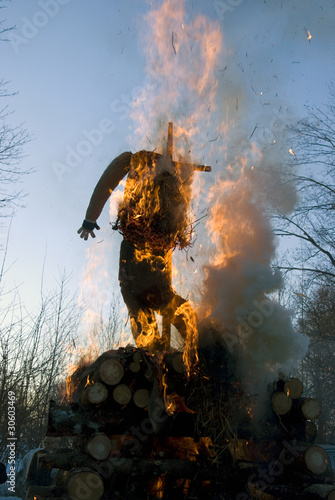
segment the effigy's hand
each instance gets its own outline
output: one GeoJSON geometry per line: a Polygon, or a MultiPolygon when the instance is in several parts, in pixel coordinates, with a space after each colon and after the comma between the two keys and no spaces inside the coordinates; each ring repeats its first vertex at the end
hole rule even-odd
{"type": "Polygon", "coordinates": [[[92,238],[96,238],[95,237],[94,229],[100,230],[100,228],[95,222],[84,219],[84,220],[81,227],[79,228],[77,232],[80,236],[81,239],[82,237],[85,241],[89,238],[89,234],[92,238]]]}

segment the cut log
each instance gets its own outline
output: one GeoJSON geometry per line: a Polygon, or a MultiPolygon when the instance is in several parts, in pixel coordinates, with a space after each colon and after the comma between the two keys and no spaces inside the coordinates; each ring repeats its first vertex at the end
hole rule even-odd
{"type": "Polygon", "coordinates": [[[73,436],[59,436],[61,437],[53,436],[46,436],[43,440],[42,444],[43,448],[44,448],[50,451],[53,451],[64,448],[73,448],[75,439],[73,436]]]}
{"type": "Polygon", "coordinates": [[[134,362],[134,361],[129,364],[129,370],[134,373],[138,373],[141,369],[141,367],[140,363],[134,362]]]}
{"type": "MultiPolygon", "coordinates": [[[[164,474],[174,477],[192,478],[197,474],[207,478],[216,477],[221,474],[220,471],[210,467],[201,469],[198,462],[195,461],[171,459],[152,459],[110,458],[100,463],[103,470],[108,470],[111,475],[115,474],[123,476],[136,475],[151,477],[164,474]]],[[[96,466],[96,462],[90,457],[69,451],[68,453],[60,453],[56,452],[44,455],[40,460],[47,466],[60,469],[68,469],[75,466],[77,470],[82,470],[82,466],[92,471],[96,466]]]]}
{"type": "Polygon", "coordinates": [[[302,401],[302,405],[301,409],[303,414],[307,421],[308,420],[314,420],[319,418],[322,412],[322,405],[320,401],[314,398],[307,398],[302,401]]]}
{"type": "Polygon", "coordinates": [[[84,388],[83,392],[82,393],[81,400],[83,404],[99,404],[106,400],[108,396],[108,391],[105,385],[99,382],[94,382],[96,383],[91,384],[84,388]]]}
{"type": "Polygon", "coordinates": [[[134,402],[137,407],[141,408],[145,408],[149,403],[151,394],[149,390],[145,389],[139,389],[134,393],[133,398],[134,402]]]}
{"type": "Polygon", "coordinates": [[[119,383],[122,378],[124,374],[124,369],[122,365],[118,360],[111,358],[112,359],[107,359],[102,362],[98,369],[99,377],[101,381],[108,385],[115,385],[119,383]]]}
{"type": "Polygon", "coordinates": [[[326,451],[322,447],[315,445],[311,445],[306,451],[304,455],[304,460],[305,464],[309,471],[315,474],[321,474],[325,473],[328,468],[330,462],[329,457],[326,451]]]}
{"type": "Polygon", "coordinates": [[[123,384],[118,384],[113,391],[113,397],[115,401],[121,405],[126,405],[130,402],[132,397],[132,393],[130,389],[127,385],[123,384]]]}
{"type": "MultiPolygon", "coordinates": [[[[78,468],[85,467],[90,468],[94,466],[95,462],[93,458],[87,455],[83,454],[76,450],[69,449],[50,453],[46,453],[43,455],[38,457],[38,460],[40,467],[45,466],[52,468],[64,470],[68,470],[72,468],[78,468]]],[[[60,473],[63,471],[59,471],[60,473]]]]}
{"type": "Polygon", "coordinates": [[[109,456],[111,449],[111,443],[109,438],[103,433],[95,433],[89,440],[86,444],[85,448],[85,452],[97,460],[105,460],[109,456]]]}
{"type": "Polygon", "coordinates": [[[302,382],[298,379],[296,378],[292,378],[285,382],[284,387],[284,391],[291,399],[295,399],[299,398],[302,394],[304,389],[302,382]]]}
{"type": "Polygon", "coordinates": [[[89,469],[79,469],[79,468],[69,472],[65,472],[61,481],[64,488],[72,500],[93,500],[100,500],[104,493],[104,487],[102,479],[98,473],[89,469]]]}
{"type": "Polygon", "coordinates": [[[132,358],[134,362],[139,364],[143,361],[143,357],[141,352],[140,351],[136,351],[133,355],[133,357],[132,358]]]}
{"type": "Polygon", "coordinates": [[[279,391],[275,392],[272,396],[272,406],[274,411],[279,415],[284,415],[288,413],[291,409],[292,407],[292,400],[286,393],[279,391]]]}

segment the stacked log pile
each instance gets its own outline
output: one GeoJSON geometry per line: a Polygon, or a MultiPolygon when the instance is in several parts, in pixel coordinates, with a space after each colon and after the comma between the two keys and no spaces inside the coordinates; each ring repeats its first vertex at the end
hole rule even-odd
{"type": "Polygon", "coordinates": [[[316,399],[302,397],[303,387],[298,379],[278,380],[269,392],[263,420],[254,421],[253,410],[257,404],[257,397],[244,394],[238,381],[234,376],[234,367],[226,352],[216,345],[216,349],[199,350],[199,364],[197,376],[186,377],[181,352],[163,352],[154,354],[132,347],[106,352],[91,365],[79,368],[68,381],[70,399],[64,403],[50,402],[48,425],[43,449],[34,455],[27,474],[27,498],[89,500],[112,499],[146,500],[163,499],[262,499],[266,500],[300,498],[306,499],[323,498],[334,500],[335,494],[327,454],[322,448],[314,444],[316,427],[315,422],[320,415],[321,405],[316,399]]]}

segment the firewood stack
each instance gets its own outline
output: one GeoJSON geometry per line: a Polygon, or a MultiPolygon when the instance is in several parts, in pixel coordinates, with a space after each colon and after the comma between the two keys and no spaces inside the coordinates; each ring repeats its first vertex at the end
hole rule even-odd
{"type": "MultiPolygon", "coordinates": [[[[182,498],[187,490],[190,479],[198,475],[200,462],[205,462],[212,454],[210,439],[201,437],[194,440],[194,412],[185,405],[186,385],[185,370],[181,352],[153,354],[131,347],[103,353],[91,366],[79,368],[67,381],[71,401],[60,405],[50,401],[48,424],[43,450],[36,453],[30,465],[27,477],[27,498],[66,498],[92,500],[104,498],[160,498],[163,491],[169,491],[172,498],[182,498]]],[[[200,473],[198,482],[203,483],[200,473]]]]}
{"type": "Polygon", "coordinates": [[[331,468],[329,456],[321,446],[314,444],[317,434],[317,427],[316,423],[322,412],[322,405],[317,399],[301,397],[304,389],[302,382],[296,378],[283,378],[274,383],[269,392],[269,399],[268,412],[262,423],[255,423],[254,432],[250,432],[253,426],[249,427],[250,437],[243,439],[232,439],[229,444],[232,455],[246,484],[250,496],[245,498],[269,500],[275,500],[300,498],[305,499],[322,499],[335,500],[334,472],[331,468]]]}
{"type": "Polygon", "coordinates": [[[186,376],[181,352],[163,352],[154,354],[132,347],[109,351],[103,354],[91,365],[80,367],[68,380],[69,400],[65,403],[50,402],[48,425],[43,449],[34,455],[27,474],[27,499],[58,499],[89,500],[112,499],[146,500],[163,499],[251,499],[278,500],[325,498],[335,500],[333,478],[329,470],[329,459],[324,449],[314,444],[316,428],[315,422],[320,415],[321,405],[316,399],[302,398],[303,388],[298,379],[278,380],[269,392],[263,419],[256,422],[251,410],[256,398],[243,393],[239,382],[234,375],[234,365],[222,347],[199,350],[199,363],[197,375],[190,378],[186,376]]]}

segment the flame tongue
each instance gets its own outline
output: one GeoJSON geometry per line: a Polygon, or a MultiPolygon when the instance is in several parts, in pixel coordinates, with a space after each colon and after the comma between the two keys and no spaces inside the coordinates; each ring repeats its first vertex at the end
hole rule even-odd
{"type": "MultiPolygon", "coordinates": [[[[139,93],[138,98],[134,101],[131,115],[137,128],[135,133],[139,140],[138,148],[147,147],[147,137],[150,137],[150,142],[161,148],[166,144],[165,131],[161,125],[173,119],[175,126],[174,134],[177,140],[174,145],[176,155],[181,154],[186,160],[191,142],[200,149],[207,140],[206,135],[217,88],[217,82],[214,72],[221,46],[221,34],[219,24],[208,22],[204,16],[199,16],[187,23],[184,2],[177,0],[165,0],[159,8],[151,10],[146,17],[147,26],[144,31],[143,48],[147,61],[147,69],[149,74],[148,85],[139,93]]],[[[168,149],[173,146],[170,142],[168,149]]]]}

